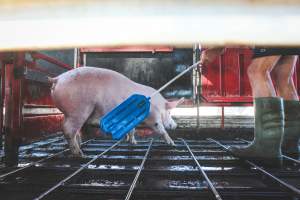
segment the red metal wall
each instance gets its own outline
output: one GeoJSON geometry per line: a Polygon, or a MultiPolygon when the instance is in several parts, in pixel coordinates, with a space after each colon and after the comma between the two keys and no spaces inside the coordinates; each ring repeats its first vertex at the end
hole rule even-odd
{"type": "MultiPolygon", "coordinates": [[[[252,103],[252,93],[247,74],[247,69],[250,63],[251,63],[252,53],[251,49],[245,48],[226,48],[224,54],[220,56],[212,63],[204,68],[203,67],[202,86],[202,90],[203,94],[210,102],[217,103],[230,103],[234,104],[239,103],[252,103]]],[[[294,75],[295,84],[299,94],[300,92],[300,88],[298,87],[300,84],[299,76],[300,74],[300,68],[299,59],[298,59],[296,71],[294,75]]]]}
{"type": "Polygon", "coordinates": [[[23,127],[22,136],[27,137],[25,138],[39,137],[56,132],[61,131],[61,123],[63,119],[63,115],[58,111],[56,111],[55,107],[51,99],[50,94],[50,84],[42,83],[24,79],[23,84],[23,114],[22,112],[23,120],[23,127]]]}
{"type": "Polygon", "coordinates": [[[66,69],[72,69],[72,67],[58,60],[36,52],[24,52],[22,53],[14,53],[6,60],[2,59],[2,84],[4,87],[3,95],[4,99],[5,117],[4,124],[6,133],[13,137],[31,139],[38,138],[61,131],[61,124],[63,119],[63,115],[59,110],[55,108],[50,95],[50,89],[51,85],[46,81],[48,76],[54,76],[53,72],[49,72],[47,68],[37,64],[37,60],[41,60],[52,63],[55,66],[66,69]],[[30,69],[30,73],[37,73],[37,81],[28,76],[28,69],[30,69]],[[27,59],[30,55],[33,60],[27,59]]]}

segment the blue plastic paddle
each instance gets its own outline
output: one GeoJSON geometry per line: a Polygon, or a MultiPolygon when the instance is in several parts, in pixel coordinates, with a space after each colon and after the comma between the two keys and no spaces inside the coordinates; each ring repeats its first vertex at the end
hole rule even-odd
{"type": "Polygon", "coordinates": [[[199,65],[200,61],[199,61],[189,67],[164,85],[148,97],[138,94],[134,94],[128,98],[100,119],[99,124],[100,124],[100,128],[103,132],[107,134],[111,134],[113,139],[121,139],[139,124],[145,120],[148,116],[150,112],[150,102],[151,98],[157,94],[187,72],[198,65],[199,65]]]}

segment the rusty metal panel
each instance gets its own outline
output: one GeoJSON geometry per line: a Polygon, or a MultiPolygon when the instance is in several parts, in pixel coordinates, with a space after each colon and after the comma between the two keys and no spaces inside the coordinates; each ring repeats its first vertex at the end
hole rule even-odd
{"type": "Polygon", "coordinates": [[[223,56],[223,64],[224,62],[223,69],[224,75],[223,82],[222,82],[224,90],[223,91],[223,95],[228,96],[240,96],[240,66],[241,68],[239,61],[239,49],[231,49],[226,52],[226,56],[223,56]]]}
{"type": "Polygon", "coordinates": [[[53,115],[41,115],[29,116],[25,116],[24,115],[22,136],[28,138],[26,139],[33,138],[40,138],[47,135],[59,132],[62,128],[62,122],[64,118],[63,114],[55,114],[53,115]]]}
{"type": "Polygon", "coordinates": [[[36,81],[26,79],[24,82],[23,86],[24,100],[23,98],[24,105],[31,105],[50,106],[54,106],[50,94],[50,85],[36,81]]]}
{"type": "MultiPolygon", "coordinates": [[[[29,140],[35,138],[39,138],[45,135],[56,133],[61,130],[61,123],[63,119],[63,114],[56,108],[52,101],[50,94],[50,85],[47,81],[47,77],[50,73],[54,73],[58,74],[72,68],[69,64],[57,59],[59,51],[56,51],[56,57],[52,57],[48,55],[39,52],[13,53],[13,55],[2,70],[5,74],[4,79],[2,79],[4,90],[3,90],[5,113],[5,129],[7,134],[17,139],[24,139],[29,140]]],[[[67,54],[62,51],[63,56],[67,54]]],[[[54,51],[49,51],[50,53],[54,53],[54,51]]]]}
{"type": "Polygon", "coordinates": [[[202,79],[203,95],[211,102],[225,103],[238,102],[250,102],[252,97],[251,96],[251,89],[247,75],[247,69],[251,61],[252,53],[250,49],[226,48],[224,54],[220,56],[212,63],[207,66],[203,69],[202,79]]]}
{"type": "Polygon", "coordinates": [[[54,76],[62,73],[72,68],[71,64],[73,63],[73,50],[66,50],[64,51],[52,51],[32,52],[28,52],[26,55],[25,66],[27,69],[25,73],[22,89],[23,93],[23,100],[22,113],[23,119],[22,136],[27,139],[36,138],[55,133],[62,130],[61,126],[64,116],[58,109],[56,109],[51,97],[51,84],[48,83],[47,78],[49,76],[54,76]]]}

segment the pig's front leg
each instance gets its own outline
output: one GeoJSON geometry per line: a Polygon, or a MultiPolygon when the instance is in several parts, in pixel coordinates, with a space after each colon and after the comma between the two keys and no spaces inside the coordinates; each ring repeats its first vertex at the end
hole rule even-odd
{"type": "Polygon", "coordinates": [[[157,133],[161,135],[162,135],[162,136],[166,143],[170,145],[175,146],[175,143],[174,142],[169,135],[165,129],[163,125],[164,124],[159,123],[155,123],[154,127],[151,128],[157,133]]]}
{"type": "Polygon", "coordinates": [[[126,137],[127,137],[126,140],[128,142],[132,144],[137,144],[137,142],[135,138],[135,129],[134,129],[131,131],[130,132],[126,137]]]}

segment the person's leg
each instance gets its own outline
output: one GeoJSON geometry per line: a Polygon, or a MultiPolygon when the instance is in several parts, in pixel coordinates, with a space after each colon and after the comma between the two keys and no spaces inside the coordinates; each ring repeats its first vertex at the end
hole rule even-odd
{"type": "Polygon", "coordinates": [[[279,60],[281,56],[268,56],[266,57],[261,57],[253,59],[247,71],[249,80],[251,85],[253,98],[266,97],[275,97],[276,93],[270,76],[270,73],[276,64],[279,60]]]}
{"type": "Polygon", "coordinates": [[[275,86],[276,90],[278,94],[278,96],[280,96],[285,100],[292,100],[299,101],[298,95],[295,87],[294,82],[292,77],[295,70],[297,59],[298,56],[282,56],[281,58],[275,66],[272,72],[273,74],[274,72],[275,86]]]}
{"type": "Polygon", "coordinates": [[[282,150],[284,154],[296,158],[300,157],[299,156],[298,141],[300,137],[300,105],[298,95],[292,78],[295,68],[298,56],[283,56],[278,63],[274,68],[275,84],[277,92],[284,100],[285,122],[284,137],[282,145],[282,150]]]}
{"type": "Polygon", "coordinates": [[[248,69],[248,75],[253,92],[255,113],[255,120],[254,141],[246,147],[231,147],[230,149],[232,153],[240,157],[248,158],[261,159],[265,160],[270,159],[281,160],[281,144],[283,133],[283,125],[284,121],[283,110],[283,102],[281,98],[276,97],[276,93],[270,76],[270,73],[279,60],[281,56],[269,56],[257,58],[253,59],[253,60],[248,69]]]}

